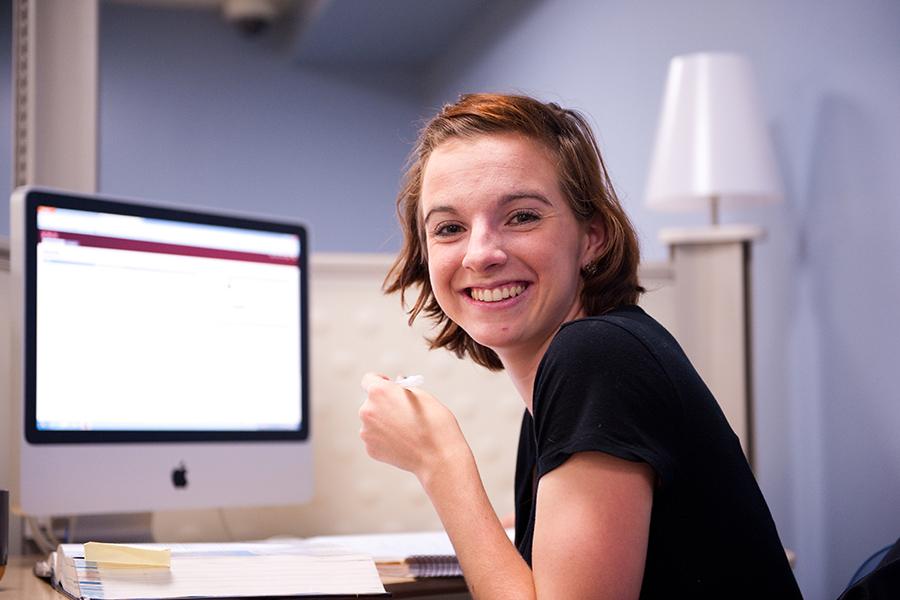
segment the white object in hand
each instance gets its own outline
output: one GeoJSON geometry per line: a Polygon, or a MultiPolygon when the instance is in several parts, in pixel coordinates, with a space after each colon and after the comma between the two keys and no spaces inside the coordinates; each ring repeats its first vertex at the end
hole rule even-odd
{"type": "Polygon", "coordinates": [[[395,379],[395,383],[402,386],[406,388],[418,387],[422,387],[424,384],[424,376],[420,375],[412,375],[404,377],[399,376],[395,379]]]}

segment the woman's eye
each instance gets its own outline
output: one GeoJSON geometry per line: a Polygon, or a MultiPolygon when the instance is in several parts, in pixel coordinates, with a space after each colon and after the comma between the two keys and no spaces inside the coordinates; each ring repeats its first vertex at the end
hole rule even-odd
{"type": "Polygon", "coordinates": [[[540,218],[538,214],[528,211],[518,211],[513,214],[510,220],[511,224],[524,224],[533,222],[539,220],[540,218]]]}
{"type": "Polygon", "coordinates": [[[454,223],[447,223],[443,224],[439,224],[433,231],[433,235],[440,237],[443,236],[450,236],[455,235],[463,231],[463,229],[461,225],[454,223]]]}

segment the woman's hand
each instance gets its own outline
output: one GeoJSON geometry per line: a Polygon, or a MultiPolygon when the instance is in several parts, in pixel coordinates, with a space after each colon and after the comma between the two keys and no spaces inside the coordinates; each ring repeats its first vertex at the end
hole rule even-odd
{"type": "Polygon", "coordinates": [[[361,385],[368,395],[358,412],[362,423],[360,436],[366,447],[367,453],[373,458],[413,473],[424,483],[447,462],[472,454],[453,414],[430,394],[418,388],[409,389],[392,382],[383,375],[368,373],[362,377],[361,385]]]}

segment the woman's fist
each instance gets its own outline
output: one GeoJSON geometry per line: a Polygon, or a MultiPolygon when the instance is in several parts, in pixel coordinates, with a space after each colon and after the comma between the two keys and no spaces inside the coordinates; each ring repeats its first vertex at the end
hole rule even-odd
{"type": "Polygon", "coordinates": [[[368,373],[362,377],[361,385],[368,395],[359,410],[361,424],[360,436],[366,447],[367,452],[372,458],[411,472],[421,479],[426,478],[441,469],[441,465],[462,453],[468,453],[469,449],[453,414],[430,394],[418,388],[407,388],[391,381],[381,374],[368,373]]]}

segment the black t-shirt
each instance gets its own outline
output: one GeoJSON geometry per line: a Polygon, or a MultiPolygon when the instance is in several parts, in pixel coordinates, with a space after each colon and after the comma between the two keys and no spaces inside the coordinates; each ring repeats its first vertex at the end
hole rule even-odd
{"type": "Polygon", "coordinates": [[[556,334],[538,368],[534,386],[533,416],[526,411],[522,425],[516,471],[516,543],[524,559],[531,564],[536,482],[578,451],[601,451],[620,458],[650,464],[656,475],[644,576],[640,598],[800,598],[800,594],[769,511],[736,437],[717,403],[673,337],[660,324],[634,305],[607,314],[566,323],[556,334]]]}

